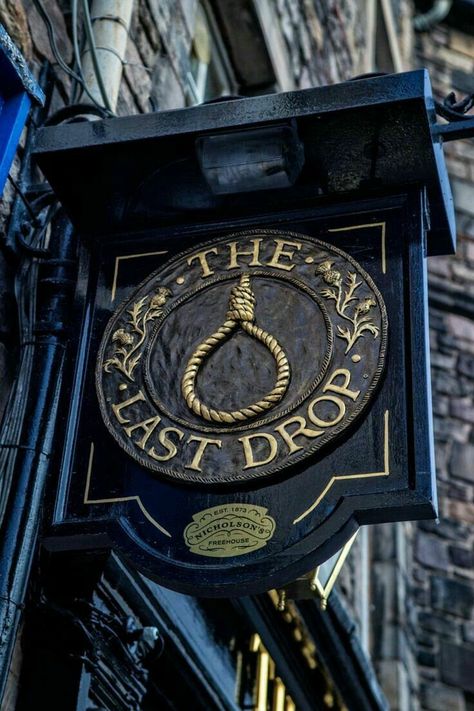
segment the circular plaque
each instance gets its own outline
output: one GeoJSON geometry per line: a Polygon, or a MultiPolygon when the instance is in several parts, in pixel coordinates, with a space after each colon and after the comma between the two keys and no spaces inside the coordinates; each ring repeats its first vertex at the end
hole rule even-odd
{"type": "Polygon", "coordinates": [[[370,277],[353,258],[333,246],[301,234],[271,230],[254,230],[232,234],[181,254],[152,274],[114,314],[104,333],[97,363],[96,379],[100,408],[105,424],[120,446],[145,467],[179,482],[217,485],[264,479],[312,455],[340,435],[354,422],[368,405],[383,369],[387,334],[385,303],[370,277]]]}

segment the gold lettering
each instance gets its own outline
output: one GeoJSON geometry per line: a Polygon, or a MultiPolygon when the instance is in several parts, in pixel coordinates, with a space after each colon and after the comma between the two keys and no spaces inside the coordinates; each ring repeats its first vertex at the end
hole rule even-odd
{"type": "Polygon", "coordinates": [[[242,442],[243,446],[246,463],[244,469],[261,466],[270,463],[275,457],[277,453],[277,441],[273,435],[263,432],[260,433],[248,435],[238,439],[242,442]],[[257,438],[261,438],[266,439],[269,445],[269,454],[267,458],[259,461],[255,461],[252,448],[250,441],[257,438]]]}
{"type": "Polygon", "coordinates": [[[323,388],[323,392],[330,391],[335,392],[350,398],[355,402],[360,393],[360,390],[355,391],[347,389],[351,379],[351,375],[349,369],[341,368],[334,371],[323,388]],[[344,379],[343,385],[334,385],[334,379],[341,375],[344,379]]]}
{"type": "Polygon", "coordinates": [[[161,445],[167,450],[167,454],[161,455],[156,454],[154,447],[151,447],[148,453],[149,456],[158,461],[167,461],[176,456],[178,450],[175,444],[166,436],[170,432],[175,432],[178,436],[178,440],[181,441],[184,436],[184,432],[174,427],[164,427],[159,433],[158,439],[161,445]]]}
{"type": "Polygon", "coordinates": [[[301,416],[295,416],[290,418],[274,429],[281,435],[281,436],[288,447],[290,454],[299,450],[303,449],[303,447],[295,444],[294,439],[298,436],[303,435],[310,438],[314,438],[323,434],[323,431],[319,430],[314,430],[306,426],[307,424],[305,418],[301,416]],[[299,426],[291,433],[287,432],[286,428],[293,423],[297,423],[299,426]]]}
{"type": "Polygon", "coordinates": [[[128,437],[131,437],[132,432],[137,429],[144,429],[144,434],[140,441],[134,443],[142,449],[145,449],[146,444],[149,438],[161,420],[161,416],[155,416],[123,429],[128,437]]]}
{"type": "Polygon", "coordinates": [[[130,420],[124,417],[120,414],[122,409],[126,408],[138,401],[145,401],[145,397],[141,390],[140,390],[138,394],[126,400],[121,403],[113,404],[112,409],[118,421],[122,424],[130,422],[130,420]]]}
{"type": "Polygon", "coordinates": [[[289,265],[283,264],[279,262],[280,257],[286,257],[291,260],[294,254],[294,250],[288,251],[283,250],[285,246],[295,247],[297,250],[301,249],[301,243],[289,241],[281,239],[275,239],[276,247],[273,255],[271,259],[267,264],[272,267],[287,271],[290,271],[294,268],[295,264],[289,265]]]}
{"type": "Polygon", "coordinates": [[[218,251],[216,247],[206,250],[204,250],[193,255],[187,258],[187,262],[190,267],[194,261],[198,260],[200,264],[202,271],[201,277],[205,278],[213,274],[215,272],[211,270],[207,261],[206,255],[213,253],[213,254],[217,254],[218,251]]]}
{"type": "Polygon", "coordinates": [[[346,408],[345,403],[338,397],[330,395],[323,395],[311,401],[308,407],[308,417],[313,424],[320,427],[331,427],[339,423],[345,414],[346,408]],[[314,408],[316,404],[323,401],[327,401],[335,403],[339,409],[339,412],[333,420],[327,421],[320,419],[314,412],[314,408]]]}
{"type": "Polygon", "coordinates": [[[241,250],[237,250],[237,246],[238,242],[232,242],[228,243],[230,250],[230,261],[227,270],[239,268],[239,265],[237,259],[240,256],[252,256],[252,259],[247,266],[261,266],[259,259],[259,254],[260,244],[262,240],[261,238],[258,238],[250,240],[253,244],[253,249],[249,251],[241,250]]]}
{"type": "Polygon", "coordinates": [[[197,471],[202,471],[200,466],[201,460],[206,449],[208,445],[214,445],[221,449],[222,444],[221,440],[214,439],[210,439],[202,437],[191,435],[187,441],[187,444],[194,442],[200,442],[190,465],[185,466],[186,469],[191,469],[197,471]]]}

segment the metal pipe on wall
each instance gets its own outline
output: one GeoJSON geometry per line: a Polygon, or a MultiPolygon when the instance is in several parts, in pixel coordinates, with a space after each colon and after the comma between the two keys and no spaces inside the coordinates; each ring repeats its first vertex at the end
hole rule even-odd
{"type": "Polygon", "coordinates": [[[83,0],[84,25],[87,41],[82,56],[82,67],[84,80],[92,96],[97,102],[114,113],[116,108],[119,92],[133,8],[133,0],[93,0],[89,11],[87,0],[83,0]]]}
{"type": "Polygon", "coordinates": [[[0,529],[0,708],[7,679],[14,646],[24,607],[29,578],[36,551],[41,518],[44,507],[44,492],[54,445],[54,434],[59,402],[68,333],[69,314],[75,282],[76,245],[72,226],[64,212],[60,209],[52,222],[49,244],[49,257],[41,261],[39,267],[36,317],[31,344],[25,344],[33,348],[34,370],[27,374],[28,385],[24,395],[25,401],[20,432],[13,442],[2,442],[0,446],[8,451],[9,457],[5,465],[10,469],[11,487],[5,502],[5,513],[0,529]]]}

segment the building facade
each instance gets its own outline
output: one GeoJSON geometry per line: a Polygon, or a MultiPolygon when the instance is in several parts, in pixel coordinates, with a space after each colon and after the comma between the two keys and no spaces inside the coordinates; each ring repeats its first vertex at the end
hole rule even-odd
{"type": "MultiPolygon", "coordinates": [[[[41,705],[53,709],[273,709],[392,709],[396,711],[467,711],[474,706],[474,433],[474,214],[470,197],[474,180],[474,150],[470,141],[454,141],[445,147],[455,200],[459,243],[457,257],[430,258],[431,357],[437,470],[440,504],[440,522],[386,524],[361,529],[325,612],[316,600],[289,600],[282,610],[276,590],[259,597],[230,600],[201,600],[171,592],[143,578],[114,555],[52,554],[41,547],[41,536],[50,516],[55,472],[48,472],[42,505],[37,511],[38,536],[34,539],[25,598],[14,613],[4,615],[1,640],[8,673],[2,707],[7,711],[41,705]]],[[[428,67],[436,96],[441,102],[453,89],[460,97],[473,92],[474,47],[469,2],[454,2],[447,15],[427,18],[428,5],[395,0],[135,0],[124,46],[123,69],[115,112],[119,116],[181,108],[231,95],[249,96],[338,83],[370,72],[399,72],[418,67],[428,67]]],[[[42,257],[38,250],[48,245],[44,179],[30,157],[37,126],[82,118],[86,112],[73,108],[92,101],[77,78],[79,57],[87,81],[89,55],[84,10],[65,0],[8,0],[0,5],[0,20],[25,57],[47,97],[46,106],[34,110],[22,137],[0,208],[5,245],[0,259],[2,316],[0,404],[4,413],[2,441],[7,445],[2,484],[3,511],[8,511],[13,425],[29,376],[18,378],[32,332],[35,306],[32,296],[42,257]],[[23,237],[30,249],[17,249],[23,237]],[[32,213],[40,223],[31,227],[32,213]]],[[[105,21],[111,10],[94,3],[93,25],[105,21]]],[[[98,116],[104,115],[100,95],[94,95],[98,116]]],[[[98,46],[99,61],[106,61],[107,49],[98,46]]]]}

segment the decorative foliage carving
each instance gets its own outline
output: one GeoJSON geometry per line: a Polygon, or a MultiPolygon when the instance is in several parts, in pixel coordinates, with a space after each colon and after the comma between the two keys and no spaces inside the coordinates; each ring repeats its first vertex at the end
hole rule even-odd
{"type": "Polygon", "coordinates": [[[358,339],[364,336],[364,332],[370,332],[375,339],[379,334],[379,327],[373,323],[372,318],[368,315],[372,307],[376,306],[376,302],[373,296],[360,298],[354,294],[363,282],[358,281],[355,272],[348,272],[344,280],[341,273],[333,268],[334,261],[327,260],[318,265],[316,271],[331,288],[321,290],[321,295],[327,299],[335,301],[335,308],[338,315],[351,324],[348,328],[337,324],[337,336],[347,341],[346,354],[350,351],[358,339]],[[349,308],[353,301],[358,302],[354,309],[349,308]]]}
{"type": "Polygon", "coordinates": [[[157,318],[162,315],[164,307],[171,293],[170,289],[160,286],[154,295],[143,297],[137,301],[126,311],[129,315],[125,327],[117,329],[112,335],[111,340],[115,344],[112,356],[105,361],[103,367],[106,372],[111,372],[112,367],[116,369],[130,380],[134,381],[133,372],[142,357],[143,349],[146,340],[149,324],[157,318]]]}

